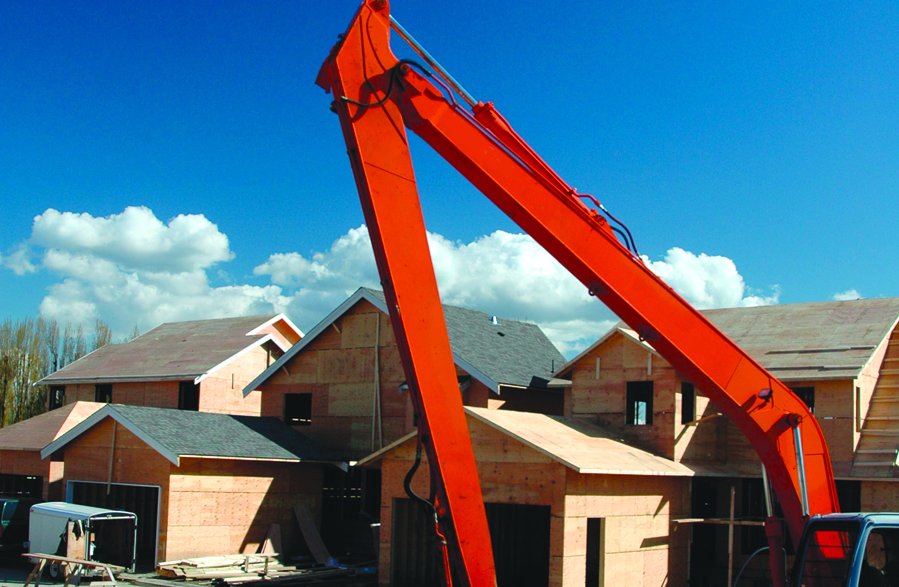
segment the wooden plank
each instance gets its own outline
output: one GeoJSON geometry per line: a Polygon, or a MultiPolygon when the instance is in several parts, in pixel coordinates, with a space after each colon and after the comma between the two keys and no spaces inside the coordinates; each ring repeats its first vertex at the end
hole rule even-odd
{"type": "Polygon", "coordinates": [[[278,554],[282,552],[281,527],[279,523],[274,523],[269,526],[268,532],[259,552],[265,554],[278,554]]]}
{"type": "Polygon", "coordinates": [[[304,537],[317,563],[329,565],[332,564],[333,560],[328,551],[315,524],[311,514],[308,508],[305,504],[296,504],[294,507],[294,512],[304,537]]]}

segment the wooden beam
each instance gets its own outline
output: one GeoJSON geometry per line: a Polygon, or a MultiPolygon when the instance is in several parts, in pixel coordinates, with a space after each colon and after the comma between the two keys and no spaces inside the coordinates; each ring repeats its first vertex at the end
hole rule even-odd
{"type": "Polygon", "coordinates": [[[735,486],[730,486],[730,500],[729,521],[731,522],[728,526],[728,573],[727,586],[731,586],[733,583],[733,558],[734,530],[735,498],[735,486]]]}
{"type": "Polygon", "coordinates": [[[708,416],[703,417],[684,424],[684,426],[697,425],[697,424],[705,421],[714,419],[722,416],[722,413],[715,413],[717,414],[712,414],[708,416]]]}
{"type": "Polygon", "coordinates": [[[756,520],[744,520],[736,519],[732,520],[728,519],[706,518],[689,518],[685,519],[671,520],[672,523],[689,524],[693,524],[702,523],[723,525],[746,526],[764,526],[764,521],[756,520]]]}

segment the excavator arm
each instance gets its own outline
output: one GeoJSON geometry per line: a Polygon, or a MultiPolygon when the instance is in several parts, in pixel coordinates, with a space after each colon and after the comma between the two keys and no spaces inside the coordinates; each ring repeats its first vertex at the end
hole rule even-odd
{"type": "MultiPolygon", "coordinates": [[[[416,63],[397,59],[388,46],[392,23],[386,0],[366,0],[322,67],[317,83],[334,94],[333,108],[339,116],[403,362],[420,418],[441,525],[450,538],[451,552],[468,585],[494,585],[492,554],[477,474],[427,242],[405,130],[414,131],[551,254],[609,308],[657,350],[683,377],[696,385],[740,428],[759,454],[784,513],[787,529],[796,545],[810,514],[839,512],[830,460],[822,430],[803,402],[663,282],[617,236],[604,215],[606,210],[590,196],[581,196],[552,171],[515,132],[490,103],[480,103],[463,94],[472,107],[470,113],[449,91],[456,83],[447,75],[442,79],[416,63]]],[[[408,39],[407,33],[394,23],[392,28],[408,39]]]]}

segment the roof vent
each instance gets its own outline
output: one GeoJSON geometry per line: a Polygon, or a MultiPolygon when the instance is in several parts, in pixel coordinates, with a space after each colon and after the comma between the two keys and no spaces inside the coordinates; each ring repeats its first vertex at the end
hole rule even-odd
{"type": "Polygon", "coordinates": [[[491,316],[490,322],[494,325],[498,325],[498,321],[496,316],[494,315],[495,316],[491,316]]]}

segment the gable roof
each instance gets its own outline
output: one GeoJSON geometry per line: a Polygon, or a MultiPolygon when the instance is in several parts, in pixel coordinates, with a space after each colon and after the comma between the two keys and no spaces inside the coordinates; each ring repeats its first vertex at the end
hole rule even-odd
{"type": "Polygon", "coordinates": [[[283,314],[231,318],[165,323],[126,343],[106,345],[40,380],[37,384],[61,384],[192,379],[197,383],[252,349],[270,342],[277,345],[285,352],[289,347],[282,338],[264,330],[276,323],[282,329],[296,331],[296,339],[303,335],[283,314]]]}
{"type": "Polygon", "coordinates": [[[64,434],[98,410],[103,407],[103,403],[87,402],[75,402],[0,429],[0,450],[13,450],[38,451],[64,434]]]}
{"type": "MultiPolygon", "coordinates": [[[[490,315],[479,311],[443,305],[443,309],[455,364],[492,390],[499,393],[499,385],[546,388],[552,378],[553,367],[564,363],[564,358],[536,324],[499,318],[494,325],[490,315]]],[[[383,292],[361,287],[332,312],[295,345],[246,387],[243,393],[248,394],[264,382],[294,356],[300,352],[324,330],[361,300],[366,300],[383,313],[389,313],[383,292]]]]}
{"type": "MultiPolygon", "coordinates": [[[[692,476],[695,472],[691,468],[627,444],[613,434],[598,426],[582,419],[551,416],[543,414],[465,407],[468,416],[493,428],[579,473],[586,474],[634,475],[649,476],[692,476]]],[[[373,463],[402,444],[413,440],[417,433],[412,433],[358,462],[359,467],[373,463]]]]}
{"type": "MultiPolygon", "coordinates": [[[[821,302],[707,310],[701,311],[711,322],[772,374],[783,380],[846,379],[856,378],[871,359],[875,351],[890,335],[899,322],[899,297],[832,302],[821,302]]],[[[557,375],[566,372],[581,359],[603,344],[616,332],[634,333],[621,321],[595,343],[557,371],[557,375]]],[[[650,349],[648,343],[635,341],[650,349]]]]}
{"type": "Polygon", "coordinates": [[[126,405],[106,404],[92,415],[40,451],[43,459],[66,445],[107,417],[111,417],[178,467],[181,457],[197,457],[296,462],[336,462],[311,439],[274,417],[252,417],[126,405]]]}

